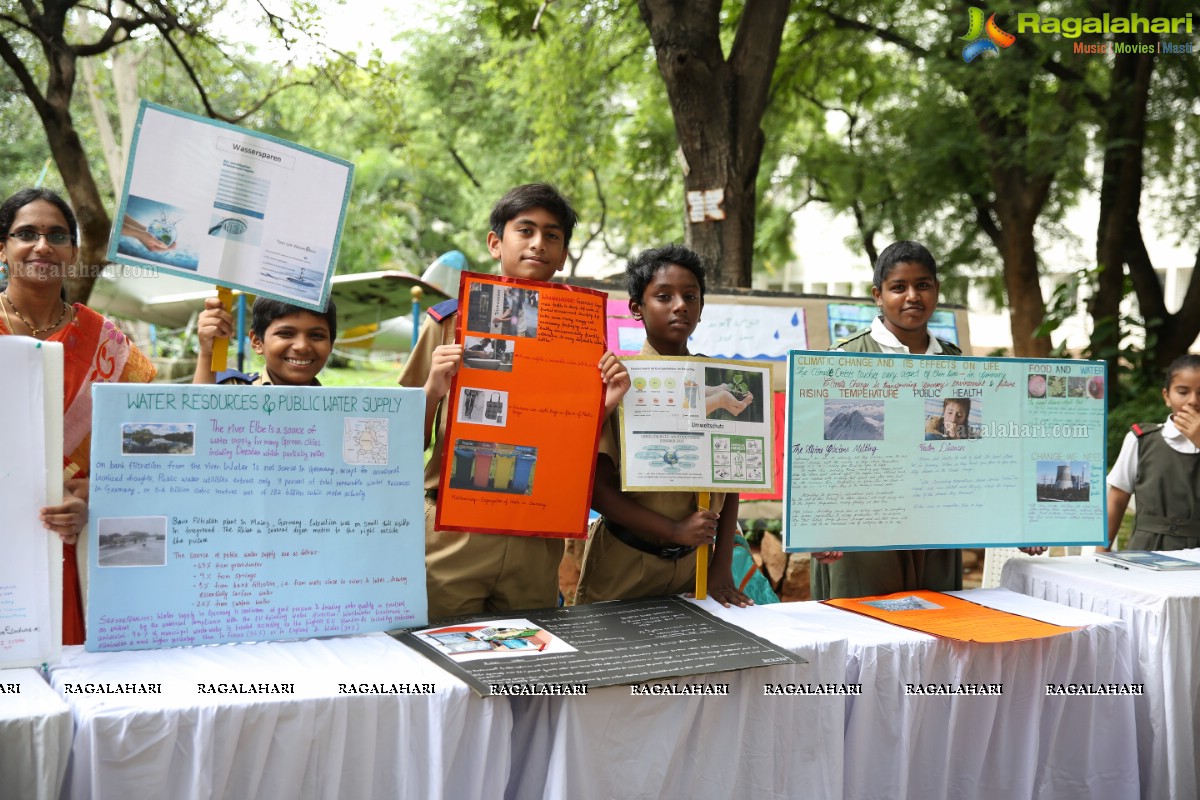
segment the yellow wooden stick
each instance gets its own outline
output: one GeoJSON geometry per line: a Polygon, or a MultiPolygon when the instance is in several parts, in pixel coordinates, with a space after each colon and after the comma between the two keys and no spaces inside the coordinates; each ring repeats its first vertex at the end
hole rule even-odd
{"type": "MultiPolygon", "coordinates": [[[[705,544],[698,547],[696,551],[696,567],[695,590],[694,594],[697,599],[707,599],[707,577],[709,557],[709,545],[705,544]]],[[[698,505],[699,510],[708,510],[711,502],[711,492],[699,492],[698,505]]]]}
{"type": "MultiPolygon", "coordinates": [[[[218,373],[227,370],[229,341],[228,337],[214,339],[211,361],[211,368],[214,373],[218,373]]],[[[227,312],[232,312],[233,296],[232,289],[218,285],[217,289],[218,297],[221,301],[224,308],[227,312]]]]}

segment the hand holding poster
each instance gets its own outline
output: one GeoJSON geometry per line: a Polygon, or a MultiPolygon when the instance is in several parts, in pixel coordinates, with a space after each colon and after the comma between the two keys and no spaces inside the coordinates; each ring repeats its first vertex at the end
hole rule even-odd
{"type": "Polygon", "coordinates": [[[90,552],[87,650],[141,649],[196,644],[298,638],[384,630],[426,621],[421,455],[424,396],[420,390],[299,387],[145,386],[114,384],[94,387],[90,529],[94,546],[90,552]]]}
{"type": "Polygon", "coordinates": [[[463,365],[454,378],[446,408],[447,428],[435,523],[438,530],[469,531],[582,538],[586,532],[604,392],[597,367],[605,350],[604,293],[565,285],[470,273],[462,273],[456,341],[464,344],[463,365]]]}
{"type": "Polygon", "coordinates": [[[1105,539],[1105,364],[1085,361],[969,358],[794,351],[789,356],[787,479],[785,486],[785,550],[804,551],[1102,544],[1105,539]]]}
{"type": "Polygon", "coordinates": [[[624,359],[633,385],[621,404],[621,477],[623,490],[733,491],[774,491],[774,442],[770,368],[755,363],[695,357],[631,357],[624,359]]]}
{"type": "Polygon", "coordinates": [[[40,509],[62,502],[62,462],[63,352],[61,344],[40,342],[28,337],[0,335],[0,373],[9,378],[0,385],[0,405],[6,412],[4,458],[0,460],[0,508],[4,508],[6,533],[4,555],[0,562],[0,668],[40,665],[57,660],[61,642],[62,566],[63,553],[60,538],[42,526],[40,509]]]}
{"type": "Polygon", "coordinates": [[[326,305],[353,174],[353,164],[279,139],[142,101],[130,153],[125,184],[110,240],[109,259],[121,263],[146,267],[235,288],[321,311],[326,305]]]}

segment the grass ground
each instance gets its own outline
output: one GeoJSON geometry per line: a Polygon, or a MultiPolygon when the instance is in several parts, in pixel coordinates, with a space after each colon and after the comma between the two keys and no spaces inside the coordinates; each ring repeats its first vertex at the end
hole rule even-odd
{"type": "Polygon", "coordinates": [[[362,386],[369,387],[396,386],[403,362],[400,358],[381,358],[370,361],[354,361],[345,366],[328,366],[320,373],[319,378],[324,386],[362,386]]]}

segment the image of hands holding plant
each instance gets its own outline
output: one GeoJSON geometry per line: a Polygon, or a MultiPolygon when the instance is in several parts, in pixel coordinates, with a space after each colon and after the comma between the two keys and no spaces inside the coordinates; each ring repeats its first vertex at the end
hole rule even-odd
{"type": "Polygon", "coordinates": [[[763,413],[765,392],[761,374],[727,368],[705,367],[705,407],[706,417],[712,419],[736,419],[740,421],[755,422],[763,422],[763,413]]]}

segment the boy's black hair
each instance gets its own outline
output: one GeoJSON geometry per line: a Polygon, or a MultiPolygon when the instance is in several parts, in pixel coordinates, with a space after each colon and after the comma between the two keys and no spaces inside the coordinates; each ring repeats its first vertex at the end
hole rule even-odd
{"type": "Polygon", "coordinates": [[[41,188],[25,188],[12,195],[0,204],[0,236],[7,236],[11,231],[12,225],[18,211],[25,206],[36,201],[46,201],[55,206],[63,215],[66,221],[71,238],[71,243],[77,246],[79,241],[78,223],[71,207],[62,197],[52,190],[41,188]]]}
{"type": "Polygon", "coordinates": [[[568,246],[578,218],[575,211],[569,202],[553,185],[545,183],[532,183],[518,186],[511,189],[493,205],[489,222],[491,229],[502,240],[506,224],[521,213],[530,209],[539,207],[544,209],[556,217],[563,228],[564,247],[568,246]]]}
{"type": "Polygon", "coordinates": [[[937,280],[937,264],[929,250],[919,243],[905,240],[893,243],[883,250],[878,257],[874,268],[873,281],[874,288],[881,290],[888,275],[896,265],[903,263],[916,263],[929,269],[934,280],[937,280]]]}
{"type": "Polygon", "coordinates": [[[659,270],[673,264],[688,270],[695,275],[700,289],[701,301],[703,301],[706,289],[705,267],[699,255],[681,244],[669,244],[664,246],[644,250],[628,262],[626,268],[626,286],[629,297],[632,302],[642,303],[645,289],[659,270]]]}
{"type": "Polygon", "coordinates": [[[336,306],[331,297],[324,312],[318,312],[270,298],[260,296],[255,299],[252,308],[252,320],[251,329],[255,336],[261,340],[265,338],[265,333],[272,322],[281,317],[304,312],[312,313],[323,317],[327,321],[331,340],[337,339],[337,325],[336,306]]]}
{"type": "Polygon", "coordinates": [[[1200,355],[1190,354],[1184,354],[1174,359],[1167,368],[1163,389],[1169,391],[1172,380],[1178,372],[1188,369],[1200,369],[1200,355]]]}

